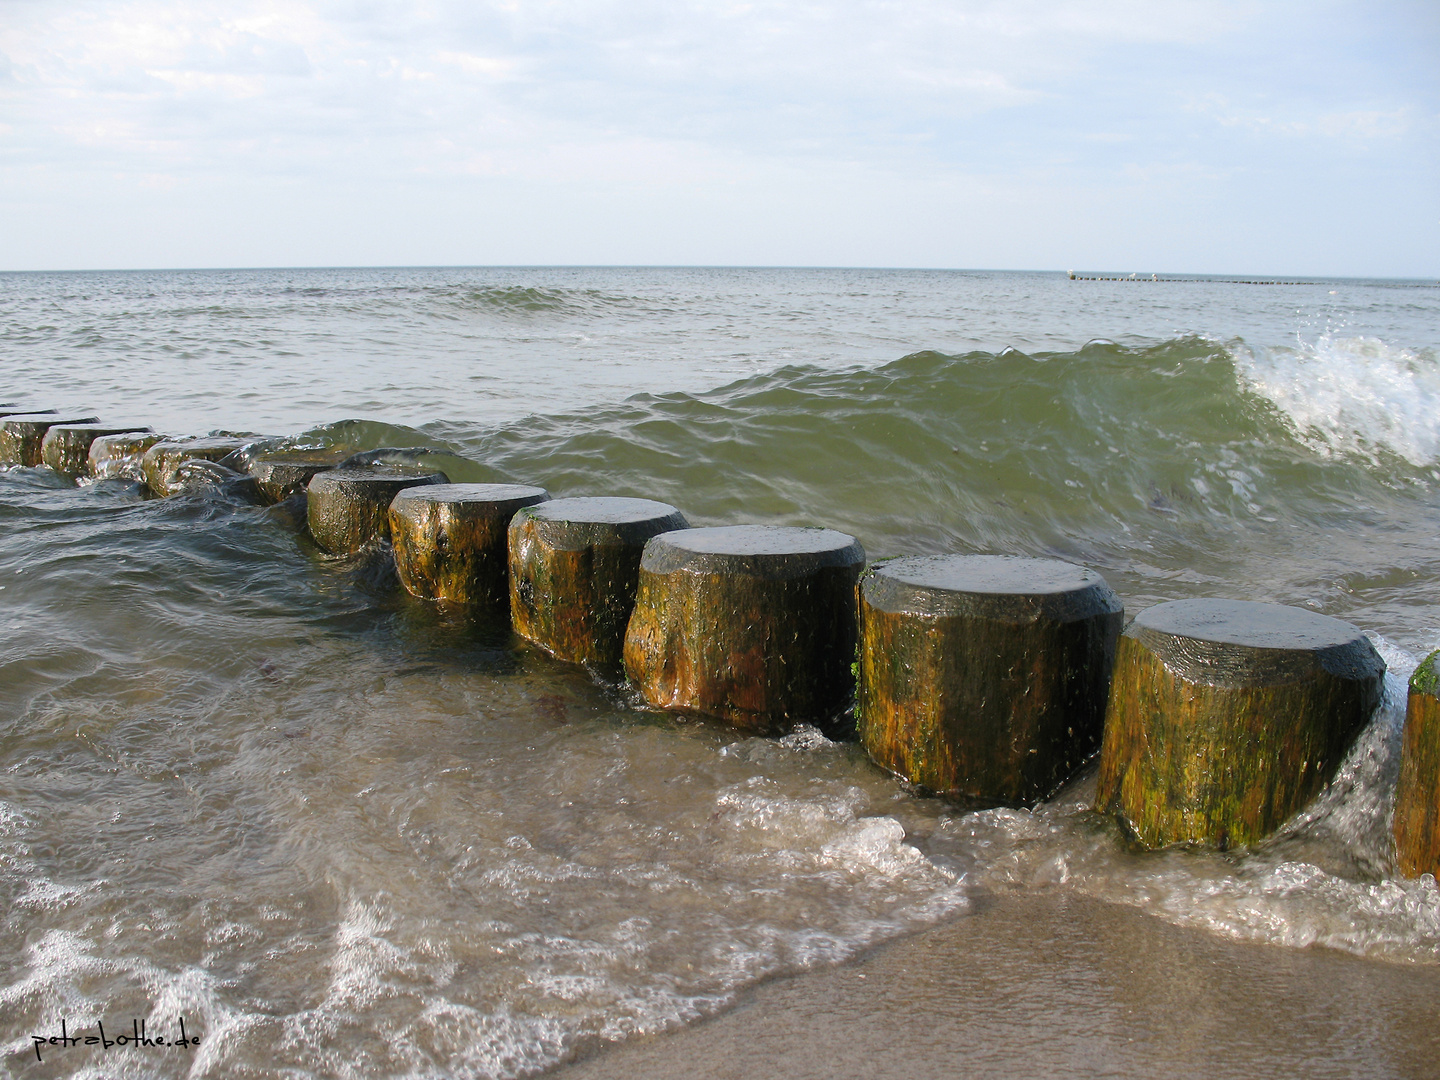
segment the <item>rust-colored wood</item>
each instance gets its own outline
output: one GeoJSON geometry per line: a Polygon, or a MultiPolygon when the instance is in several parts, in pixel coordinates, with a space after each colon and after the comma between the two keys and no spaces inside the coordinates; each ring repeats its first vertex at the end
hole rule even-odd
{"type": "Polygon", "coordinates": [[[1062,561],[985,555],[898,558],[875,565],[862,576],[856,720],[860,739],[875,762],[930,792],[983,804],[1028,805],[1044,799],[1061,786],[1099,747],[1115,646],[1123,621],[1123,605],[1098,573],[1062,561]]]}
{"type": "Polygon", "coordinates": [[[649,702],[659,708],[716,716],[744,729],[768,732],[807,722],[831,729],[853,699],[851,668],[856,649],[855,585],[864,562],[863,548],[852,536],[826,529],[756,525],[684,530],[661,534],[649,540],[642,555],[636,602],[626,634],[623,661],[627,675],[649,702]]]}
{"type": "Polygon", "coordinates": [[[143,456],[149,449],[160,442],[173,441],[163,435],[152,433],[127,432],[123,434],[98,436],[90,445],[87,457],[87,474],[97,479],[122,479],[143,481],[143,456]]]}
{"type": "Polygon", "coordinates": [[[1223,849],[1255,843],[1272,833],[1323,789],[1380,700],[1385,665],[1371,643],[1352,625],[1302,609],[1242,601],[1188,599],[1146,609],[1125,629],[1118,646],[1095,799],[1098,810],[1116,813],[1140,841],[1150,848],[1190,841],[1223,849]]]}
{"type": "Polygon", "coordinates": [[[217,462],[246,445],[247,439],[228,436],[214,436],[191,439],[160,441],[150,446],[142,457],[141,470],[146,488],[156,497],[169,497],[182,489],[185,485],[180,474],[180,467],[188,461],[198,460],[217,462]]]}
{"type": "Polygon", "coordinates": [[[549,499],[546,489],[529,485],[472,483],[435,485],[407,489],[397,494],[389,505],[389,522],[398,577],[407,590],[418,597],[473,605],[491,615],[508,617],[510,601],[506,532],[517,511],[549,499]]]}
{"type": "Polygon", "coordinates": [[[1414,878],[1428,873],[1440,880],[1440,650],[1429,655],[1416,670],[1410,681],[1393,824],[1398,868],[1403,876],[1414,878]]]}
{"type": "Polygon", "coordinates": [[[104,425],[97,423],[57,424],[49,427],[41,442],[41,458],[43,463],[57,473],[72,478],[87,474],[90,448],[97,437],[137,433],[151,433],[150,427],[139,425],[104,425]]]}
{"type": "Polygon", "coordinates": [[[307,484],[307,523],[311,536],[321,549],[332,554],[353,554],[372,543],[390,539],[389,504],[400,491],[414,486],[448,484],[448,477],[442,472],[415,466],[393,465],[376,465],[364,467],[336,469],[319,472],[307,484]]]}
{"type": "Polygon", "coordinates": [[[254,476],[261,495],[267,503],[278,503],[306,490],[309,481],[317,474],[337,467],[347,455],[343,449],[323,449],[319,450],[285,450],[259,453],[246,463],[249,473],[254,476]]]}
{"type": "Polygon", "coordinates": [[[37,467],[43,464],[42,447],[44,436],[51,427],[64,424],[76,425],[98,423],[98,418],[93,416],[66,415],[53,412],[11,414],[0,418],[0,464],[37,467]]]}
{"type": "Polygon", "coordinates": [[[508,529],[512,620],[517,633],[563,660],[613,670],[622,664],[625,633],[634,605],[642,553],[647,540],[661,533],[687,528],[689,524],[675,506],[646,499],[610,497],[572,497],[541,503],[516,513],[508,529]]]}

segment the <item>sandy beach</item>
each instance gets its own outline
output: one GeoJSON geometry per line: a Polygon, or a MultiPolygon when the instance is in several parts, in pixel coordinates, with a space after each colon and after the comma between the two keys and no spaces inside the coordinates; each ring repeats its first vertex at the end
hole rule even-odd
{"type": "Polygon", "coordinates": [[[763,984],[719,1017],[688,1029],[610,1047],[551,1074],[557,1080],[784,1077],[788,1080],[833,1077],[906,1080],[976,1077],[1023,1080],[1081,1076],[1127,1078],[1427,1078],[1440,1072],[1440,969],[1373,961],[1322,948],[1298,950],[1229,941],[1130,909],[1058,891],[982,896],[967,915],[875,950],[853,964],[763,984]]]}

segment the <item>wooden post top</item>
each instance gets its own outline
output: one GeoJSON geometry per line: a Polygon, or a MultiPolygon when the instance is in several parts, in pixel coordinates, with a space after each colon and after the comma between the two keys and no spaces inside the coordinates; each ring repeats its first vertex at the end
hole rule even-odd
{"type": "MultiPolygon", "coordinates": [[[[492,507],[498,512],[504,512],[507,508],[517,509],[549,496],[545,488],[531,485],[495,483],[440,483],[417,488],[408,488],[396,495],[392,506],[398,511],[404,512],[406,502],[461,504],[492,507]]],[[[417,468],[410,466],[377,466],[368,468],[417,468]]]]}
{"type": "Polygon", "coordinates": [[[319,492],[337,491],[355,485],[395,482],[427,483],[433,486],[447,485],[448,479],[443,472],[419,466],[391,464],[378,464],[366,466],[331,469],[317,473],[308,483],[309,490],[319,492]]]}
{"type": "Polygon", "coordinates": [[[147,453],[159,456],[180,451],[202,453],[224,450],[228,453],[243,447],[251,440],[235,436],[200,436],[202,437],[184,438],[170,437],[154,444],[147,453]]]}
{"type": "Polygon", "coordinates": [[[11,413],[0,416],[0,425],[7,429],[13,426],[45,426],[94,424],[98,423],[98,416],[64,416],[52,410],[28,413],[11,413]]]}
{"type": "Polygon", "coordinates": [[[675,507],[659,501],[629,497],[582,496],[555,499],[530,509],[530,516],[548,520],[576,523],[624,524],[647,521],[679,512],[675,507]]]}
{"type": "Polygon", "coordinates": [[[1097,571],[1059,560],[1000,555],[952,554],[935,556],[912,556],[883,561],[871,567],[862,578],[862,594],[867,605],[885,612],[947,617],[975,617],[1011,621],[1030,621],[1044,617],[1064,621],[1123,611],[1122,603],[1097,571]]]}
{"type": "Polygon", "coordinates": [[[595,544],[642,545],[656,534],[688,528],[688,524],[679,510],[670,504],[644,498],[585,496],[560,498],[525,508],[512,524],[512,528],[536,528],[546,544],[561,550],[579,550],[595,544]]]}
{"type": "Polygon", "coordinates": [[[704,574],[724,574],[777,579],[801,576],[830,567],[861,567],[865,559],[863,548],[854,536],[826,528],[764,525],[741,525],[677,530],[657,535],[646,544],[640,569],[657,575],[683,571],[704,574]]]}
{"type": "Polygon", "coordinates": [[[1440,699],[1440,649],[1431,653],[1417,666],[1408,683],[1408,693],[1440,699]]]}
{"type": "Polygon", "coordinates": [[[1308,610],[1270,603],[1220,599],[1191,599],[1160,604],[1142,611],[1123,632],[1160,658],[1167,668],[1189,681],[1217,685],[1268,685],[1299,680],[1313,673],[1317,665],[1334,676],[1349,679],[1375,678],[1384,673],[1385,665],[1368,638],[1352,624],[1308,610]]]}
{"type": "Polygon", "coordinates": [[[54,424],[50,425],[49,432],[56,432],[74,431],[99,435],[146,434],[153,434],[153,429],[145,425],[102,424],[98,422],[77,422],[54,424]]]}
{"type": "Polygon", "coordinates": [[[249,464],[252,469],[262,466],[316,466],[330,468],[337,467],[344,458],[344,453],[333,448],[304,450],[298,449],[261,451],[255,454],[249,464]]]}

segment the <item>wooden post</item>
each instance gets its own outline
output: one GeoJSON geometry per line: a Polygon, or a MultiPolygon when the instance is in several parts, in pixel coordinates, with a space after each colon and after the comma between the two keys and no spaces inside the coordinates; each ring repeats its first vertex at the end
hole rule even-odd
{"type": "Polygon", "coordinates": [[[337,467],[347,454],[341,449],[324,449],[320,450],[287,450],[261,453],[248,463],[248,470],[255,478],[260,491],[265,500],[273,505],[304,491],[314,475],[337,467]]]}
{"type": "Polygon", "coordinates": [[[332,554],[354,554],[374,541],[390,539],[388,511],[389,504],[400,491],[413,486],[448,484],[445,473],[420,467],[397,465],[375,465],[366,467],[327,470],[314,474],[307,486],[307,524],[312,537],[321,549],[332,554]]]}
{"type": "Polygon", "coordinates": [[[1097,784],[1096,809],[1118,814],[1146,847],[1189,841],[1225,848],[1251,844],[1268,836],[1323,789],[1380,700],[1385,664],[1363,633],[1350,624],[1306,610],[1255,602],[1198,598],[1162,604],[1143,611],[1123,632],[1118,646],[1097,784]]]}
{"type": "Polygon", "coordinates": [[[981,555],[896,558],[873,566],[861,579],[859,656],[856,719],[861,741],[876,763],[931,792],[987,804],[1028,805],[1052,795],[1099,747],[1116,644],[1123,622],[1123,605],[1097,572],[1057,560],[981,555]]]}
{"type": "Polygon", "coordinates": [[[525,484],[445,484],[408,489],[397,494],[389,506],[389,519],[398,578],[409,592],[422,598],[471,604],[493,615],[509,615],[510,593],[507,565],[507,527],[517,511],[550,498],[545,489],[525,484]]]}
{"type": "Polygon", "coordinates": [[[145,451],[141,465],[143,480],[150,493],[157,497],[169,497],[184,487],[179,474],[180,465],[192,460],[219,461],[246,444],[247,440],[239,437],[221,436],[156,442],[145,451]]]}
{"type": "Polygon", "coordinates": [[[44,435],[41,446],[42,462],[57,473],[72,478],[87,474],[90,448],[97,437],[137,433],[151,433],[151,428],[140,425],[117,426],[88,423],[84,424],[59,424],[51,426],[44,435]]]}
{"type": "Polygon", "coordinates": [[[17,465],[35,467],[42,465],[42,444],[44,436],[51,426],[63,424],[85,424],[98,423],[98,418],[91,416],[67,416],[50,411],[39,413],[11,414],[0,419],[0,465],[17,465]]]}
{"type": "Polygon", "coordinates": [[[1414,878],[1428,873],[1440,880],[1440,650],[1429,655],[1418,667],[1410,680],[1393,824],[1398,866],[1402,875],[1414,878]]]}
{"type": "Polygon", "coordinates": [[[616,670],[622,663],[625,632],[634,605],[642,553],[647,540],[661,533],[688,528],[688,522],[674,506],[646,499],[611,497],[571,497],[531,506],[515,514],[508,531],[512,621],[516,632],[561,659],[616,670]]]}
{"type": "Polygon", "coordinates": [[[160,442],[169,441],[166,436],[154,433],[126,433],[117,435],[102,435],[93,440],[88,451],[87,473],[97,479],[122,479],[143,481],[143,456],[153,446],[160,442]]]}
{"type": "Polygon", "coordinates": [[[771,731],[806,721],[830,729],[851,701],[853,686],[850,667],[856,651],[855,585],[864,562],[863,548],[852,536],[826,529],[746,525],[662,533],[648,541],[641,560],[636,603],[626,634],[624,657],[626,673],[650,703],[661,708],[716,716],[748,730],[771,731]]]}

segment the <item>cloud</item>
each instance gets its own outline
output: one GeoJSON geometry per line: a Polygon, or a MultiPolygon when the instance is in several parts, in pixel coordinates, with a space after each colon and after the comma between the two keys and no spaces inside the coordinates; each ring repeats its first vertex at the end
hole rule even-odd
{"type": "Polygon", "coordinates": [[[1410,133],[1413,127],[1411,108],[1403,107],[1391,110],[1355,109],[1344,111],[1325,111],[1315,105],[1302,111],[1292,105],[1286,114],[1268,115],[1241,107],[1218,95],[1213,95],[1190,105],[1193,110],[1210,118],[1222,127],[1243,130],[1260,136],[1302,139],[1317,137],[1353,140],[1398,139],[1410,133]]]}
{"type": "Polygon", "coordinates": [[[1297,184],[1324,185],[1326,178],[1294,148],[1392,140],[1420,170],[1436,156],[1422,150],[1439,109],[1434,77],[1435,26],[1388,4],[1150,0],[525,0],[285,0],[32,0],[8,4],[0,30],[0,159],[27,171],[11,188],[44,193],[45,177],[86,178],[99,191],[116,176],[184,185],[294,183],[320,190],[368,185],[388,198],[426,200],[436,185],[500,178],[546,185],[550,197],[589,207],[591,185],[626,185],[640,193],[688,185],[719,205],[737,175],[784,177],[802,202],[805,188],[841,175],[894,178],[897,200],[911,183],[970,199],[974,193],[1146,182],[1156,198],[1189,199],[1197,176],[1239,176],[1248,164],[1297,171],[1297,184]]]}

